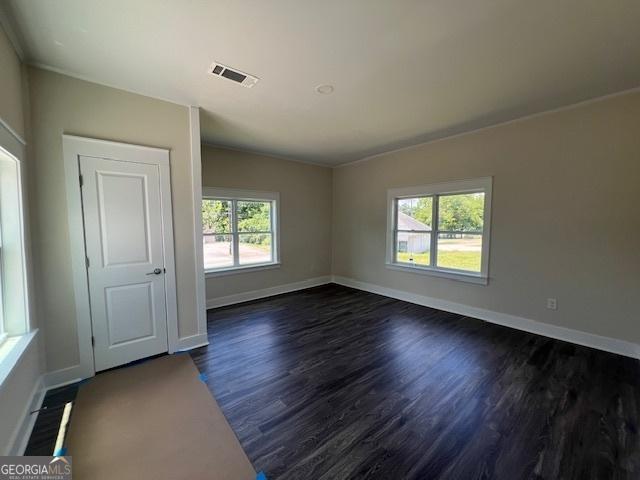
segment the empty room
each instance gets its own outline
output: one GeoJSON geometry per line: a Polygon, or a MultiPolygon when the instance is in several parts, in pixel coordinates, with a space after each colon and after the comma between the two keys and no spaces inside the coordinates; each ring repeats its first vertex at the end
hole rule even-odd
{"type": "Polygon", "coordinates": [[[23,480],[297,480],[640,479],[640,3],[636,0],[356,0],[350,1],[0,0],[0,479],[23,480]]]}

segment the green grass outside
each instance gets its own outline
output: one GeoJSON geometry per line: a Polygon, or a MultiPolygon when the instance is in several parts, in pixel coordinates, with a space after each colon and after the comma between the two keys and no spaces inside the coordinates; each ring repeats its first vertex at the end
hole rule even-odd
{"type": "Polygon", "coordinates": [[[264,244],[245,242],[240,241],[240,245],[247,246],[265,251],[269,251],[271,250],[271,246],[269,243],[265,244],[264,244]]]}
{"type": "MultiPolygon", "coordinates": [[[[459,251],[440,251],[438,254],[438,267],[450,268],[480,272],[481,266],[481,252],[459,251]]],[[[397,261],[401,262],[410,263],[410,257],[418,265],[428,265],[429,261],[429,253],[412,254],[406,253],[397,253],[397,261]]]]}

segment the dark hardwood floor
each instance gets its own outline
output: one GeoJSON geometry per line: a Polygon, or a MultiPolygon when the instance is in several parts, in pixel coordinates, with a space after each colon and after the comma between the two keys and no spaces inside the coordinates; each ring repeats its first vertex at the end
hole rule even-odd
{"type": "MultiPolygon", "coordinates": [[[[257,471],[263,470],[269,479],[530,479],[640,479],[640,362],[635,360],[335,285],[329,285],[215,310],[208,312],[210,346],[190,352],[257,471]]],[[[46,417],[55,424],[54,411],[40,413],[28,450],[31,454],[45,450],[46,417]]],[[[72,386],[47,395],[74,395],[72,386]]]]}

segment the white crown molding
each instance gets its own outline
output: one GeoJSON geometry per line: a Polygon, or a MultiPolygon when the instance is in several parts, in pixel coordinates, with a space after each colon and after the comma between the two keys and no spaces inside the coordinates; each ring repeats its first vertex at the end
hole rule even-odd
{"type": "MultiPolygon", "coordinates": [[[[214,143],[208,140],[201,140],[201,144],[206,147],[225,149],[238,152],[264,156],[270,158],[332,169],[344,168],[373,160],[377,158],[435,143],[475,134],[488,130],[537,118],[543,116],[570,110],[622,96],[640,92],[640,86],[633,88],[597,97],[523,116],[501,122],[432,139],[426,141],[384,151],[358,159],[333,165],[309,160],[303,160],[291,157],[250,149],[214,143]]],[[[151,95],[140,91],[101,81],[94,78],[78,74],[42,63],[30,62],[31,66],[81,80],[111,88],[186,107],[190,107],[193,105],[177,100],[151,95]]]]}
{"type": "Polygon", "coordinates": [[[552,114],[575,109],[608,100],[614,98],[640,92],[640,86],[633,88],[584,100],[578,102],[547,110],[519,117],[490,125],[460,132],[455,134],[447,135],[422,142],[397,148],[367,156],[360,159],[342,163],[333,166],[333,168],[341,168],[355,165],[388,155],[422,147],[431,144],[478,133],[488,130],[533,119],[552,114]]]}

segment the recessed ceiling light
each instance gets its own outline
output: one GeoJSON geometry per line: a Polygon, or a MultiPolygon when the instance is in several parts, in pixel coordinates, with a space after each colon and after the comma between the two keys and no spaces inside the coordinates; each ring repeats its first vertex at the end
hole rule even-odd
{"type": "Polygon", "coordinates": [[[334,89],[335,88],[331,85],[327,84],[323,84],[316,87],[316,92],[320,94],[327,95],[333,93],[334,89]]]}

